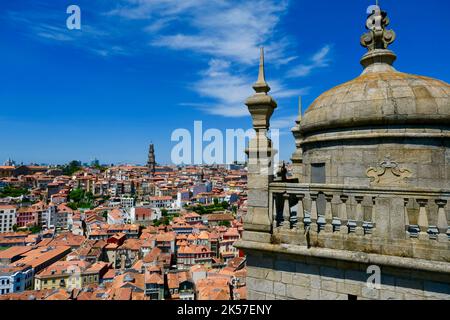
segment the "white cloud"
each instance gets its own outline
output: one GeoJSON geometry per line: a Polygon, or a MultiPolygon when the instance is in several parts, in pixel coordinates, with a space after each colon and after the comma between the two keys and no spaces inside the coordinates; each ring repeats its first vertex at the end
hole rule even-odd
{"type": "MultiPolygon", "coordinates": [[[[32,34],[46,41],[56,41],[82,48],[99,56],[127,55],[155,48],[163,48],[179,51],[190,51],[209,62],[207,68],[197,74],[197,80],[192,80],[189,88],[202,97],[201,102],[189,104],[207,113],[232,117],[248,116],[248,111],[244,104],[245,99],[253,94],[252,85],[256,79],[260,45],[265,47],[266,61],[277,69],[288,68],[299,57],[293,53],[296,43],[280,29],[281,18],[287,13],[289,0],[243,0],[239,1],[213,0],[118,0],[113,2],[94,4],[88,10],[94,18],[87,23],[82,21],[82,30],[78,32],[70,32],[63,27],[52,29],[51,25],[39,21],[54,21],[61,16],[57,12],[45,13],[48,17],[36,10],[31,16],[39,15],[38,22],[34,23],[30,20],[26,23],[32,34]],[[134,39],[130,46],[130,38],[134,39]]],[[[309,64],[299,64],[288,72],[288,77],[300,77],[309,75],[314,69],[328,66],[330,46],[325,46],[312,56],[309,64]]],[[[271,94],[278,100],[308,94],[309,87],[296,89],[291,88],[283,81],[269,76],[268,81],[272,89],[271,94]]],[[[23,15],[17,13],[12,17],[19,21],[23,15]]]]}
{"type": "MultiPolygon", "coordinates": [[[[203,97],[211,100],[214,102],[202,104],[190,104],[191,106],[196,107],[207,113],[215,115],[219,115],[227,117],[243,117],[249,115],[247,107],[244,105],[244,101],[254,93],[252,85],[256,80],[256,67],[251,77],[244,72],[235,72],[240,75],[238,76],[231,73],[232,67],[231,63],[225,60],[215,59],[209,60],[209,68],[201,73],[201,79],[192,86],[193,90],[203,97]]],[[[272,95],[277,99],[287,98],[307,94],[309,88],[289,89],[280,80],[275,80],[268,84],[272,86],[272,95]]],[[[183,104],[188,106],[188,103],[183,104]]]]}
{"type": "Polygon", "coordinates": [[[307,64],[301,64],[291,69],[287,74],[287,76],[292,78],[308,76],[314,70],[320,68],[328,67],[330,63],[329,54],[331,50],[331,45],[326,45],[323,47],[311,57],[311,63],[307,64]]]}
{"type": "MultiPolygon", "coordinates": [[[[241,117],[248,116],[248,111],[243,101],[253,94],[252,84],[255,80],[260,46],[265,45],[266,59],[273,65],[281,66],[288,65],[298,57],[288,53],[292,43],[288,37],[280,33],[277,27],[283,14],[287,13],[288,1],[260,0],[233,2],[218,0],[190,0],[185,2],[160,0],[126,0],[127,6],[123,6],[108,13],[112,15],[118,15],[126,19],[137,20],[148,19],[150,24],[145,28],[151,38],[149,42],[150,46],[167,48],[172,50],[189,51],[205,56],[209,59],[209,67],[199,74],[200,78],[189,87],[210,103],[184,103],[210,114],[232,117],[241,117]]],[[[269,79],[274,97],[280,99],[306,94],[309,88],[291,89],[279,80],[269,79]]]]}
{"type": "Polygon", "coordinates": [[[271,120],[271,128],[274,129],[283,129],[290,128],[294,127],[297,116],[288,116],[286,117],[282,117],[271,120]]]}
{"type": "Polygon", "coordinates": [[[150,22],[145,29],[151,37],[150,44],[157,47],[164,47],[176,50],[190,50],[217,58],[226,58],[232,61],[247,64],[253,63],[257,59],[258,49],[262,44],[267,47],[268,56],[274,62],[287,63],[295,57],[286,57],[284,51],[290,44],[283,35],[276,33],[276,28],[282,15],[287,12],[288,0],[259,0],[235,2],[220,0],[186,0],[182,1],[162,0],[123,0],[117,8],[111,10],[106,14],[118,16],[131,20],[144,20],[150,22]],[[169,26],[177,26],[177,32],[165,31],[169,26]]]}

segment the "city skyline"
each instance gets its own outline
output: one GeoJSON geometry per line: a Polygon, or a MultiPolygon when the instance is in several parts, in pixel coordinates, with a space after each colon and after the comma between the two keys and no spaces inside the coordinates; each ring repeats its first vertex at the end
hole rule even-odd
{"type": "MultiPolygon", "coordinates": [[[[204,128],[216,128],[220,130],[251,127],[251,118],[243,102],[252,92],[251,85],[256,81],[259,47],[265,46],[267,80],[279,105],[273,116],[271,127],[281,129],[280,160],[288,160],[295,148],[290,130],[297,115],[297,96],[303,96],[303,112],[321,92],[361,74],[362,68],[357,63],[365,49],[357,45],[366,8],[375,1],[332,3],[320,1],[312,3],[305,1],[261,1],[264,5],[248,1],[233,5],[211,0],[206,5],[200,0],[185,1],[181,4],[159,1],[143,1],[139,7],[126,0],[113,4],[102,1],[94,3],[76,0],[82,11],[81,30],[67,30],[66,25],[68,2],[54,3],[50,1],[23,1],[5,4],[0,17],[3,23],[0,57],[6,62],[2,78],[0,122],[5,133],[0,150],[0,163],[10,158],[17,162],[61,164],[74,160],[85,162],[97,158],[103,163],[146,163],[148,143],[154,141],[158,163],[171,164],[170,153],[176,142],[171,142],[171,133],[178,128],[192,129],[196,120],[203,121],[204,128]],[[320,19],[313,13],[321,12],[320,19]]],[[[387,0],[381,4],[392,16],[391,26],[403,39],[391,46],[400,58],[395,65],[398,70],[438,78],[448,82],[450,74],[445,61],[448,43],[435,41],[425,46],[413,39],[426,39],[431,28],[436,39],[444,38],[450,25],[445,16],[449,3],[435,0],[426,3],[410,1],[408,6],[395,6],[387,0]],[[420,19],[421,25],[410,23],[420,19]]]]}

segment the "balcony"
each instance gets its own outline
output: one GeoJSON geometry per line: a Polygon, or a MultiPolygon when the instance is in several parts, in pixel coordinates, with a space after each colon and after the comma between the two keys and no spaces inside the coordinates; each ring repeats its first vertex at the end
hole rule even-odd
{"type": "Polygon", "coordinates": [[[450,206],[450,190],[429,190],[415,189],[364,187],[337,185],[308,184],[272,182],[269,189],[269,217],[272,222],[271,243],[278,246],[295,245],[310,248],[323,248],[404,257],[450,262],[450,247],[448,221],[450,206]]]}

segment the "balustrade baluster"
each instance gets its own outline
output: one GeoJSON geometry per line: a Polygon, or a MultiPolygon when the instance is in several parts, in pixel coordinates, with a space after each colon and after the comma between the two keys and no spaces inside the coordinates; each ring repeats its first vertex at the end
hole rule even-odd
{"type": "Polygon", "coordinates": [[[283,196],[284,201],[283,212],[283,218],[282,227],[285,229],[290,229],[291,226],[290,221],[290,216],[291,216],[289,200],[290,196],[288,193],[284,193],[283,196]]]}
{"type": "Polygon", "coordinates": [[[375,230],[377,226],[376,225],[375,216],[376,218],[376,197],[372,197],[372,207],[370,220],[372,223],[372,229],[369,231],[373,234],[374,234],[376,230],[375,230]]]}
{"type": "Polygon", "coordinates": [[[404,215],[405,227],[406,237],[407,239],[410,238],[410,234],[409,230],[410,224],[409,220],[408,209],[407,207],[409,202],[409,198],[404,198],[404,215]]]}
{"type": "Polygon", "coordinates": [[[340,224],[341,222],[340,229],[340,233],[347,234],[348,234],[349,230],[348,225],[347,206],[347,201],[349,197],[346,195],[341,195],[340,198],[342,202],[341,206],[340,219],[340,224]]]}
{"type": "Polygon", "coordinates": [[[310,195],[312,203],[311,204],[311,223],[310,228],[312,232],[318,232],[319,230],[317,222],[318,216],[317,202],[318,194],[316,193],[311,193],[310,195]]]}
{"type": "Polygon", "coordinates": [[[295,227],[296,229],[300,231],[304,231],[304,206],[303,202],[305,195],[303,194],[298,194],[297,197],[298,201],[297,208],[297,221],[295,227]]]}
{"type": "Polygon", "coordinates": [[[332,223],[333,219],[332,210],[332,206],[331,202],[333,198],[333,195],[331,194],[325,194],[326,203],[325,214],[325,222],[326,222],[325,226],[324,231],[328,233],[332,233],[333,231],[333,227],[332,223]]]}
{"type": "Polygon", "coordinates": [[[278,227],[278,223],[277,218],[278,220],[277,205],[277,194],[273,193],[272,197],[273,205],[272,215],[273,219],[273,229],[276,229],[278,227]]]}
{"type": "Polygon", "coordinates": [[[448,228],[448,223],[447,216],[445,211],[445,207],[447,204],[447,200],[439,199],[434,201],[437,204],[438,208],[438,214],[437,227],[439,231],[439,233],[437,237],[438,241],[443,242],[447,242],[448,240],[448,234],[447,236],[448,228]]]}
{"type": "Polygon", "coordinates": [[[355,196],[355,199],[357,203],[356,210],[356,216],[355,218],[356,222],[356,226],[355,233],[358,235],[363,236],[364,234],[363,221],[364,223],[364,215],[362,205],[362,201],[364,200],[364,196],[355,196]]]}
{"type": "Polygon", "coordinates": [[[429,225],[428,222],[427,209],[426,207],[428,203],[428,199],[418,199],[416,200],[420,207],[419,211],[418,224],[420,231],[418,237],[421,240],[428,240],[429,238],[428,229],[429,225]]]}

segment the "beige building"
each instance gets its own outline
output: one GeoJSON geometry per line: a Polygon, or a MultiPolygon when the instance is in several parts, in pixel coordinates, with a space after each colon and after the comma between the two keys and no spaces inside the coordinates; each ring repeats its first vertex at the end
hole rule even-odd
{"type": "Polygon", "coordinates": [[[84,288],[91,284],[99,284],[100,278],[100,272],[102,265],[101,263],[91,266],[91,264],[85,261],[58,261],[35,275],[35,290],[56,289],[64,288],[71,289],[79,289],[84,288]]]}
{"type": "Polygon", "coordinates": [[[387,48],[395,39],[395,33],[387,28],[390,19],[379,7],[375,7],[366,24],[368,32],[361,37],[361,44],[369,50],[360,61],[364,69],[361,75],[320,95],[309,107],[302,118],[301,110],[293,130],[297,151],[292,155],[294,179],[287,179],[285,173],[274,179],[272,164],[275,151],[267,135],[270,125],[270,119],[277,105],[270,95],[264,74],[264,60],[262,54],[258,80],[254,87],[256,92],[246,103],[252,116],[256,136],[249,143],[248,211],[245,217],[243,240],[236,245],[247,253],[249,299],[450,299],[450,247],[448,226],[450,191],[450,85],[442,81],[400,72],[393,67],[396,55],[387,48]]]}

